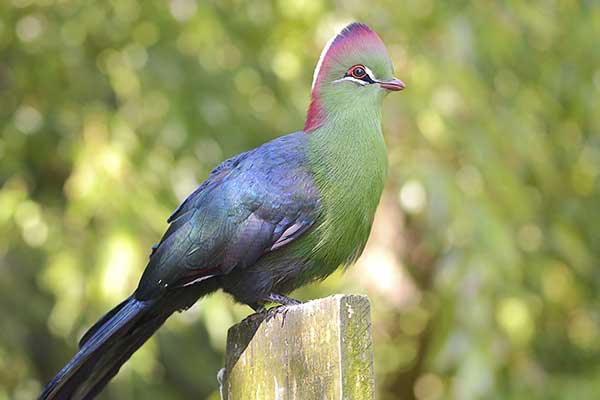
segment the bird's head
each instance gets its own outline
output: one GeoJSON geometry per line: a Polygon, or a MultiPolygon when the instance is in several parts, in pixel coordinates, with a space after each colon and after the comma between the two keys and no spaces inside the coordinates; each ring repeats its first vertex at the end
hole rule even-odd
{"type": "Polygon", "coordinates": [[[405,89],[405,84],[393,76],[393,66],[387,50],[378,35],[365,24],[355,22],[345,27],[329,41],[323,50],[314,72],[310,104],[304,131],[309,132],[317,128],[327,119],[330,114],[344,110],[354,113],[363,110],[379,110],[382,98],[391,91],[399,91],[405,89]]]}

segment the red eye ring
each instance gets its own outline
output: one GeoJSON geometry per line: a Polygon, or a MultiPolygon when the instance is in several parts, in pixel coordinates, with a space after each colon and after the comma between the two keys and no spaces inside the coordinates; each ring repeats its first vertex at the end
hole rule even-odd
{"type": "Polygon", "coordinates": [[[347,71],[347,75],[357,79],[362,79],[366,77],[367,73],[365,68],[363,65],[357,64],[359,65],[355,65],[352,67],[347,71]]]}

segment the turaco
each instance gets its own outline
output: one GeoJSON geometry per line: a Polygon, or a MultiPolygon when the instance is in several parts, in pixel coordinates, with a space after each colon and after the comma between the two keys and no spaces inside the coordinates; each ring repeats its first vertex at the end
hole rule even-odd
{"type": "Polygon", "coordinates": [[[381,105],[386,93],[405,89],[404,83],[393,77],[393,66],[383,42],[367,25],[353,22],[332,38],[322,52],[314,73],[310,104],[303,130],[283,136],[225,161],[213,170],[207,180],[184,201],[168,219],[170,225],[160,241],[154,248],[136,291],[97,321],[81,339],[78,352],[43,389],[39,399],[90,399],[99,393],[135,351],[147,341],[172,313],[189,308],[200,298],[220,289],[257,311],[264,311],[264,305],[272,302],[287,305],[298,303],[285,295],[303,285],[326,277],[339,267],[351,264],[361,253],[367,240],[386,177],[386,152],[381,126],[381,105]]]}

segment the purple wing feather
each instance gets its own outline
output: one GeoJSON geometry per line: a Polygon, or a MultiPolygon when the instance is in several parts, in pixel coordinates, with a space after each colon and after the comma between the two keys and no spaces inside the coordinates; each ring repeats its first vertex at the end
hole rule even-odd
{"type": "Polygon", "coordinates": [[[282,248],[302,236],[314,223],[319,207],[319,197],[306,161],[307,141],[305,133],[300,132],[281,137],[258,148],[226,161],[214,170],[206,181],[179,206],[169,219],[171,225],[154,251],[138,288],[138,298],[152,298],[168,287],[189,285],[219,275],[228,274],[235,268],[244,268],[255,263],[263,255],[282,248]]]}

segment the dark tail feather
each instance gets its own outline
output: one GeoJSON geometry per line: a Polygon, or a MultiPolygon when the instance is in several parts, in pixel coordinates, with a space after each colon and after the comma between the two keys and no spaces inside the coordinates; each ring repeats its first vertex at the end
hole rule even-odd
{"type": "Polygon", "coordinates": [[[96,396],[138,348],[146,342],[173,312],[191,307],[198,298],[215,290],[216,286],[211,281],[205,281],[200,285],[177,289],[158,300],[138,301],[133,295],[115,307],[99,320],[83,337],[80,342],[80,350],[57,374],[45,387],[37,400],[69,400],[76,399],[89,400],[96,396]]]}
{"type": "MultiPolygon", "coordinates": [[[[61,370],[44,389],[38,399],[79,399],[92,398],[94,390],[98,383],[104,382],[104,385],[114,375],[135,349],[131,349],[132,342],[139,342],[131,333],[142,330],[146,334],[143,341],[147,340],[161,324],[155,324],[155,318],[143,318],[152,307],[152,303],[137,301],[132,295],[108,314],[109,318],[104,317],[99,321],[104,323],[94,325],[81,342],[80,350],[61,370]],[[126,350],[131,350],[127,357],[121,361],[126,350]]],[[[140,346],[142,341],[136,348],[140,346]]]]}
{"type": "Polygon", "coordinates": [[[108,312],[104,315],[91,327],[86,331],[82,337],[79,342],[79,348],[81,349],[97,331],[101,328],[117,313],[132,300],[130,296],[123,301],[108,312]]]}

